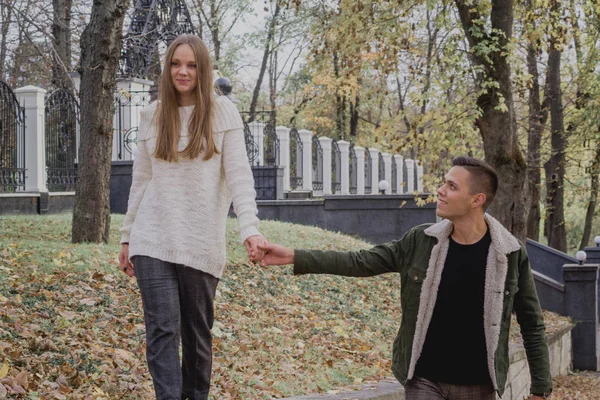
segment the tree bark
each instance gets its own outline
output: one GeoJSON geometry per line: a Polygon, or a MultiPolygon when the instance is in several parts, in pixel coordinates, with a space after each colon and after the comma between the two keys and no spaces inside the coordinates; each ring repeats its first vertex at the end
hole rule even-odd
{"type": "Polygon", "coordinates": [[[360,102],[360,98],[358,94],[357,92],[354,103],[350,103],[350,137],[352,138],[356,138],[358,132],[358,128],[359,112],[358,110],[360,102]]]}
{"type": "Polygon", "coordinates": [[[595,213],[600,185],[599,175],[600,173],[600,144],[597,144],[595,155],[590,171],[591,182],[590,195],[587,206],[583,233],[580,245],[578,250],[583,250],[589,243],[591,235],[593,219],[595,213]]]}
{"type": "Polygon", "coordinates": [[[475,21],[482,18],[469,0],[455,0],[459,13],[462,26],[472,51],[471,56],[472,62],[484,70],[477,78],[480,87],[486,80],[498,83],[498,89],[486,91],[479,95],[477,102],[481,114],[475,121],[483,140],[485,160],[497,170],[499,181],[499,190],[489,212],[520,240],[524,241],[526,237],[528,204],[526,189],[527,165],[518,143],[507,46],[512,37],[513,17],[513,0],[493,0],[491,14],[491,30],[480,35],[473,35],[474,30],[483,30],[482,26],[476,26],[475,21]],[[497,41],[499,46],[485,57],[477,53],[478,46],[482,46],[488,40],[497,41]]]}
{"type": "Polygon", "coordinates": [[[275,11],[269,24],[262,62],[257,81],[254,89],[249,111],[249,122],[254,121],[254,116],[262,83],[269,59],[269,55],[272,50],[272,46],[275,30],[281,7],[281,0],[276,0],[275,11]]]}
{"type": "Polygon", "coordinates": [[[7,52],[7,41],[9,29],[12,22],[12,17],[13,3],[6,3],[0,0],[0,8],[1,24],[0,55],[0,80],[4,80],[7,52]]]}
{"type": "MultiPolygon", "coordinates": [[[[547,119],[548,114],[546,106],[541,104],[541,99],[539,79],[540,79],[537,63],[538,51],[539,45],[530,38],[530,41],[527,48],[527,68],[532,80],[529,90],[528,140],[528,150],[527,154],[528,170],[528,183],[529,199],[531,206],[528,217],[527,226],[527,237],[539,242],[541,212],[540,208],[541,196],[541,143],[542,135],[547,119]]],[[[528,21],[529,28],[532,32],[535,28],[533,21],[528,21]]],[[[527,10],[532,10],[531,0],[527,0],[527,10]]]]}
{"type": "Polygon", "coordinates": [[[81,81],[81,141],[79,155],[78,178],[74,206],[72,228],[72,239],[73,243],[90,242],[108,242],[110,229],[110,206],[109,202],[110,190],[109,182],[111,166],[114,101],[117,65],[122,47],[122,29],[124,17],[129,5],[129,0],[94,0],[90,20],[81,37],[81,65],[80,69],[81,81]]]}
{"type": "MultiPolygon", "coordinates": [[[[564,183],[566,138],[564,128],[562,96],[560,72],[561,64],[561,52],[558,48],[561,33],[553,32],[551,33],[547,75],[547,95],[550,112],[551,136],[551,156],[544,165],[546,177],[546,188],[547,192],[546,205],[546,217],[545,230],[549,246],[563,252],[567,252],[566,231],[564,216],[564,183]]],[[[559,15],[560,11],[559,0],[554,0],[552,6],[552,14],[559,15]]]]}
{"type": "Polygon", "coordinates": [[[52,82],[55,87],[60,88],[71,88],[70,80],[67,74],[71,68],[71,31],[70,27],[72,0],[53,0],[53,23],[52,28],[54,53],[52,70],[53,74],[52,82]]]}

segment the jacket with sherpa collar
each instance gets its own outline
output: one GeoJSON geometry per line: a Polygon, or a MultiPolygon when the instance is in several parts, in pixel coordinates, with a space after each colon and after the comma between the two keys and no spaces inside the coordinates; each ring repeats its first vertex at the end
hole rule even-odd
{"type": "MultiPolygon", "coordinates": [[[[413,377],[417,362],[421,354],[435,305],[439,286],[449,246],[453,225],[449,220],[434,224],[424,224],[411,229],[402,239],[374,247],[368,250],[345,252],[309,250],[295,250],[294,274],[317,273],[360,277],[392,272],[401,273],[401,300],[402,318],[399,332],[394,342],[392,370],[396,377],[403,385],[413,377]]],[[[484,294],[484,330],[486,342],[488,367],[492,382],[499,395],[503,394],[506,383],[509,364],[508,348],[511,313],[515,312],[521,329],[531,374],[531,393],[549,393],[552,388],[544,321],[526,251],[523,245],[494,218],[485,213],[485,220],[490,232],[491,244],[488,253],[484,294]]]]}

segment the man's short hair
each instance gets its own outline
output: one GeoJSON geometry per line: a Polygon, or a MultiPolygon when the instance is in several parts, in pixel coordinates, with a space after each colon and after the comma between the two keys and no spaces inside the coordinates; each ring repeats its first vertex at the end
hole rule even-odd
{"type": "Polygon", "coordinates": [[[462,157],[457,157],[452,160],[452,166],[459,166],[465,168],[470,173],[471,179],[470,192],[471,194],[484,193],[486,196],[486,200],[483,206],[484,210],[487,209],[495,197],[499,184],[498,175],[492,166],[481,160],[472,157],[460,156],[462,157]]]}

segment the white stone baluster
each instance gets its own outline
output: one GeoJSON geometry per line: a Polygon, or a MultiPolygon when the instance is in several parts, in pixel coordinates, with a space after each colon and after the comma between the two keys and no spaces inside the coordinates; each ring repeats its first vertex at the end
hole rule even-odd
{"type": "Polygon", "coordinates": [[[303,189],[309,191],[313,190],[312,163],[312,139],[313,133],[307,130],[299,130],[298,133],[300,137],[302,144],[303,148],[302,155],[302,169],[303,189]]]}
{"type": "Polygon", "coordinates": [[[415,177],[414,160],[410,159],[405,159],[407,174],[407,193],[411,194],[414,192],[415,188],[415,177]]]}
{"type": "Polygon", "coordinates": [[[371,194],[379,194],[378,183],[379,185],[379,150],[375,148],[369,148],[368,150],[371,157],[371,194]]]}
{"type": "Polygon", "coordinates": [[[341,195],[350,195],[350,187],[349,164],[349,155],[350,143],[344,140],[340,140],[337,142],[338,144],[340,152],[341,169],[340,167],[341,181],[340,179],[341,187],[341,195]]]}
{"type": "Polygon", "coordinates": [[[388,187],[385,192],[385,194],[391,194],[392,192],[392,156],[388,153],[382,153],[382,157],[384,162],[384,171],[385,175],[384,179],[388,182],[388,187]]]}
{"type": "Polygon", "coordinates": [[[279,140],[280,166],[284,168],[283,175],[283,192],[290,192],[290,129],[281,125],[276,128],[276,134],[279,140]]]}
{"type": "Polygon", "coordinates": [[[396,163],[396,168],[397,172],[396,176],[397,194],[401,194],[404,193],[404,188],[403,184],[404,180],[404,160],[402,156],[398,154],[396,154],[394,158],[394,162],[396,163]]]}
{"type": "Polygon", "coordinates": [[[25,192],[47,192],[47,184],[45,141],[45,95],[47,91],[41,88],[33,86],[25,86],[14,91],[20,106],[25,108],[25,170],[25,192]]]}
{"type": "Polygon", "coordinates": [[[331,170],[332,162],[332,139],[325,137],[319,137],[318,139],[321,145],[323,156],[323,195],[327,195],[332,194],[332,168],[331,170]]]}
{"type": "Polygon", "coordinates": [[[357,172],[356,170],[357,178],[357,195],[365,195],[365,148],[360,146],[354,146],[357,162],[357,172]]]}

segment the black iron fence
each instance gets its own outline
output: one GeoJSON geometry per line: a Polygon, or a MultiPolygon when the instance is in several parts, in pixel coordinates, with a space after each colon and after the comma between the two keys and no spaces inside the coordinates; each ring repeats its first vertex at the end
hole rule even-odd
{"type": "Polygon", "coordinates": [[[290,130],[290,188],[293,190],[297,189],[302,188],[303,184],[303,177],[302,173],[303,169],[303,145],[297,129],[295,127],[290,130]]]}
{"type": "Polygon", "coordinates": [[[358,175],[357,160],[356,153],[354,148],[354,144],[351,144],[349,151],[349,186],[350,194],[357,194],[358,180],[358,175]]]}
{"type": "Polygon", "coordinates": [[[78,101],[72,93],[64,89],[58,89],[47,96],[45,103],[45,145],[47,180],[47,187],[50,192],[63,191],[74,191],[77,179],[77,171],[75,167],[78,154],[78,134],[80,118],[80,109],[78,101]]]}
{"type": "Polygon", "coordinates": [[[6,83],[0,81],[0,193],[12,193],[25,188],[25,112],[23,107],[21,107],[14,93],[6,83]]]}
{"type": "Polygon", "coordinates": [[[116,93],[115,98],[114,134],[116,139],[113,143],[113,158],[120,161],[125,160],[132,160],[133,146],[137,141],[137,134],[139,123],[140,110],[156,99],[158,93],[154,90],[150,91],[120,91],[116,93]]]}
{"type": "Polygon", "coordinates": [[[312,176],[313,180],[312,183],[314,191],[323,191],[323,151],[320,142],[317,137],[313,135],[312,140],[312,176]]]}
{"type": "Polygon", "coordinates": [[[341,154],[337,140],[332,140],[332,160],[331,167],[332,175],[331,173],[332,181],[331,186],[333,194],[340,193],[341,191],[341,154]]]}

